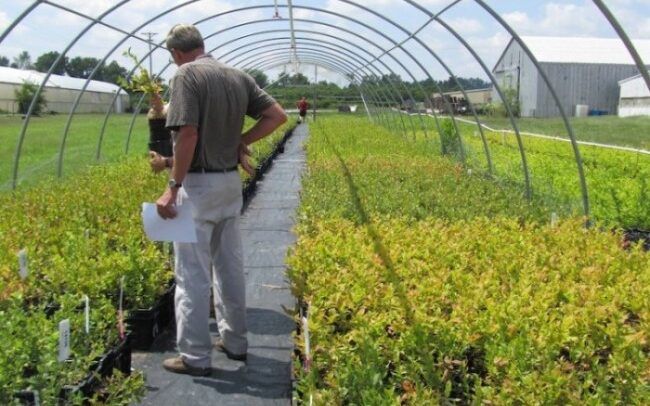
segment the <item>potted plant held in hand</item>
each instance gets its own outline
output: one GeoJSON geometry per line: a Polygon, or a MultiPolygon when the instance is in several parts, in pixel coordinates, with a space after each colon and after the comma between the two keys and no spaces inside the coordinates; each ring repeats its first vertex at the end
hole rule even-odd
{"type": "Polygon", "coordinates": [[[163,90],[161,78],[154,78],[147,69],[141,66],[137,56],[129,48],[123,55],[132,59],[137,66],[139,66],[139,71],[129,78],[119,78],[119,84],[128,91],[142,93],[149,98],[150,108],[147,115],[149,123],[150,136],[149,141],[149,150],[167,157],[172,155],[172,143],[170,131],[165,127],[166,119],[166,106],[160,93],[163,90]]]}

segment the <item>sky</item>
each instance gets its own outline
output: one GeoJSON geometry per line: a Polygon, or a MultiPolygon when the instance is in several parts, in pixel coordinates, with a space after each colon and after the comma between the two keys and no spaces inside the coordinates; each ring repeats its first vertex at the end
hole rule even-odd
{"type": "MultiPolygon", "coordinates": [[[[319,61],[318,79],[348,84],[343,73],[352,73],[358,77],[371,74],[394,72],[406,80],[432,78],[438,80],[448,79],[450,71],[460,77],[488,77],[468,51],[441,25],[404,0],[347,1],[343,0],[293,0],[293,17],[299,64],[285,64],[290,47],[290,23],[286,0],[50,0],[54,4],[97,18],[114,6],[119,6],[101,18],[109,27],[96,24],[88,28],[90,20],[49,4],[40,4],[12,30],[0,45],[0,54],[11,59],[26,49],[34,59],[45,52],[67,50],[68,57],[87,56],[116,61],[127,68],[133,68],[133,63],[121,54],[129,48],[142,57],[149,51],[143,32],[154,32],[153,41],[160,42],[175,23],[195,23],[206,39],[206,48],[221,61],[243,68],[258,67],[269,68],[266,72],[272,79],[282,71],[299,71],[311,78],[316,74],[312,61],[319,61]],[[382,15],[383,19],[351,4],[356,2],[382,15]],[[279,19],[274,19],[274,3],[278,4],[279,19]],[[130,38],[125,34],[132,32],[142,38],[130,38]],[[175,7],[173,11],[161,17],[156,16],[175,7]],[[419,42],[410,36],[414,31],[419,42]],[[252,8],[261,5],[266,8],[252,8]]],[[[589,37],[616,37],[615,32],[591,0],[483,0],[521,35],[589,37]]],[[[439,17],[464,37],[490,69],[494,65],[510,39],[510,34],[474,0],[418,0],[417,4],[434,14],[455,3],[439,17]]],[[[606,4],[623,26],[630,37],[637,39],[650,39],[650,0],[604,0],[606,4]]],[[[0,33],[4,31],[34,0],[0,0],[0,33]]],[[[165,48],[154,49],[151,60],[155,72],[168,79],[174,72],[175,66],[168,67],[169,55],[165,48]]]]}

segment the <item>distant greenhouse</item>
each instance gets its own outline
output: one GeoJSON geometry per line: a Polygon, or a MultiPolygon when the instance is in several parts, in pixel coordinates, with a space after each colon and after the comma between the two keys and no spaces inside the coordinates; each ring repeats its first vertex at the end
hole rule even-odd
{"type": "MultiPolygon", "coordinates": [[[[592,114],[616,114],[619,98],[619,81],[638,74],[638,69],[621,39],[598,38],[543,37],[522,36],[522,39],[538,61],[558,95],[563,108],[569,116],[583,109],[575,106],[587,106],[586,110],[592,114]]],[[[548,89],[533,63],[516,41],[511,40],[496,64],[493,71],[498,83],[505,88],[513,89],[520,104],[521,115],[525,117],[548,117],[559,116],[560,112],[548,89]]],[[[643,61],[650,61],[650,40],[632,40],[643,61]]],[[[499,100],[497,94],[493,92],[493,100],[499,100]]]]}
{"type": "MultiPolygon", "coordinates": [[[[127,94],[123,92],[120,96],[115,99],[115,94],[121,89],[116,84],[91,80],[82,97],[76,111],[80,113],[104,113],[111,109],[116,113],[123,113],[128,105],[129,99],[127,94]]],[[[46,101],[45,111],[60,113],[66,113],[70,111],[77,97],[87,80],[58,75],[51,75],[44,89],[44,94],[46,101]]],[[[6,67],[0,67],[0,111],[12,113],[18,113],[19,109],[15,96],[14,91],[19,88],[26,82],[41,84],[46,75],[36,71],[15,69],[6,67]]]]}

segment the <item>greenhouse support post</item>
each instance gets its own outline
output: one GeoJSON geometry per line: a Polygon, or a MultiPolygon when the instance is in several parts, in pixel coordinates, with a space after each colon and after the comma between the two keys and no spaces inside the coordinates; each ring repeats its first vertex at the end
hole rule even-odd
{"type": "Polygon", "coordinates": [[[367,103],[365,98],[363,92],[361,92],[360,95],[364,105],[364,107],[369,118],[371,122],[373,121],[372,118],[370,111],[369,111],[367,103]]]}

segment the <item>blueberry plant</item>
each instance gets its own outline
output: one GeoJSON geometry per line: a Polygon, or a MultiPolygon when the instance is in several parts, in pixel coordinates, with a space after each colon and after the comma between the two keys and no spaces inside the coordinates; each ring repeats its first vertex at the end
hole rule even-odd
{"type": "MultiPolygon", "coordinates": [[[[118,313],[120,286],[124,287],[123,306],[126,311],[151,307],[168,287],[173,275],[169,254],[162,244],[149,241],[144,234],[140,216],[142,202],[155,200],[165,187],[166,177],[152,174],[145,157],[129,157],[115,164],[90,167],[86,172],[74,175],[62,182],[47,178],[35,185],[21,188],[0,198],[3,210],[0,214],[0,338],[3,344],[0,359],[0,404],[12,404],[15,392],[26,390],[36,390],[43,404],[57,404],[63,386],[77,384],[88,375],[89,368],[95,360],[119,342],[118,313]],[[59,322],[69,319],[71,328],[70,357],[67,361],[58,361],[59,322]],[[88,296],[90,305],[89,329],[86,333],[84,302],[88,296]],[[22,265],[19,256],[21,252],[25,253],[22,265]]],[[[141,375],[137,373],[127,377],[116,372],[113,377],[104,382],[104,395],[84,400],[79,393],[71,400],[72,404],[93,401],[111,404],[131,404],[143,394],[144,383],[141,375]]],[[[256,164],[268,157],[288,127],[284,126],[266,139],[254,144],[252,154],[256,164]]],[[[242,170],[243,181],[249,178],[242,170]]]]}

